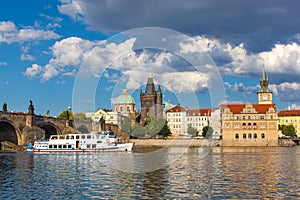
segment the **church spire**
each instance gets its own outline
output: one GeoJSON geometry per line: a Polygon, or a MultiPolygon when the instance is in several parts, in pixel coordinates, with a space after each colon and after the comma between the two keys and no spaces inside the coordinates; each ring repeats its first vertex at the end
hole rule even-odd
{"type": "Polygon", "coordinates": [[[268,77],[266,73],[264,65],[262,65],[262,70],[260,80],[260,84],[261,90],[260,88],[259,92],[271,92],[268,87],[269,83],[268,81],[268,77]]]}

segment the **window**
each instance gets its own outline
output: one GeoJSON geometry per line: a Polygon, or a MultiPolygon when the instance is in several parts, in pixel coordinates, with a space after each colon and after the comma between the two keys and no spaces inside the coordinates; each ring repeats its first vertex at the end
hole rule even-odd
{"type": "Polygon", "coordinates": [[[265,128],[265,124],[260,124],[260,128],[265,128]]]}
{"type": "Polygon", "coordinates": [[[120,112],[124,111],[123,110],[123,106],[120,106],[120,112]]]}
{"type": "Polygon", "coordinates": [[[254,139],[257,139],[257,135],[258,134],[254,133],[254,139]]]}
{"type": "Polygon", "coordinates": [[[235,135],[235,139],[239,139],[239,134],[237,132],[235,135]]]}
{"type": "Polygon", "coordinates": [[[127,106],[127,112],[130,112],[130,108],[131,107],[127,106]]]}
{"type": "Polygon", "coordinates": [[[251,116],[248,116],[249,121],[251,118],[251,116]]]}
{"type": "Polygon", "coordinates": [[[265,138],[265,134],[263,132],[261,135],[262,140],[263,139],[265,138]]]}
{"type": "Polygon", "coordinates": [[[243,137],[245,140],[246,138],[246,134],[244,132],[243,137]]]}
{"type": "Polygon", "coordinates": [[[252,136],[249,132],[248,137],[249,140],[250,138],[251,140],[252,136]]]}
{"type": "Polygon", "coordinates": [[[87,135],[87,139],[91,139],[91,135],[87,135]]]}
{"type": "Polygon", "coordinates": [[[235,124],[234,126],[235,128],[239,128],[239,124],[235,124]]]}
{"type": "Polygon", "coordinates": [[[261,114],[260,119],[264,119],[264,115],[262,115],[261,114]]]}
{"type": "Polygon", "coordinates": [[[85,139],[85,135],[83,135],[82,134],[81,139],[85,139]]]}

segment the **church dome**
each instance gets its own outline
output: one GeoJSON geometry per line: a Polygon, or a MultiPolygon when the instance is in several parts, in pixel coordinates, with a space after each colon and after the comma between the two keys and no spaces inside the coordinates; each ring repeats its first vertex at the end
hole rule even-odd
{"type": "Polygon", "coordinates": [[[114,104],[135,104],[135,102],[132,96],[128,94],[128,93],[127,89],[124,89],[122,93],[122,96],[121,94],[118,98],[117,96],[116,103],[114,104]]]}

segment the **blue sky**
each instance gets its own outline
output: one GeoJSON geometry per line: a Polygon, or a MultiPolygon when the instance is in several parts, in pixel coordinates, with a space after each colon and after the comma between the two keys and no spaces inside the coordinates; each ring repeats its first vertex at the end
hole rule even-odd
{"type": "Polygon", "coordinates": [[[61,0],[57,1],[41,0],[12,1],[2,0],[0,10],[0,105],[7,102],[9,110],[20,111],[27,111],[29,100],[33,101],[37,114],[45,114],[48,109],[51,115],[57,115],[71,104],[75,112],[93,111],[98,108],[111,108],[111,102],[126,86],[135,99],[139,109],[139,91],[143,88],[149,76],[154,77],[156,84],[163,86],[164,100],[176,104],[179,100],[182,106],[193,108],[210,106],[221,102],[256,103],[261,66],[264,65],[268,74],[274,101],[278,110],[286,109],[289,104],[295,109],[299,109],[300,101],[300,25],[298,9],[300,2],[272,0],[263,1],[213,0],[191,0],[183,2],[178,0],[159,1],[131,0],[116,1],[98,0],[61,0]]]}

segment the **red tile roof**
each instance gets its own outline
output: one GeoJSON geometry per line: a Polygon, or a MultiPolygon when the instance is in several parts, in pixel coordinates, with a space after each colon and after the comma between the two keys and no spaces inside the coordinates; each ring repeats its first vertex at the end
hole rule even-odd
{"type": "Polygon", "coordinates": [[[176,106],[166,111],[167,112],[184,112],[188,109],[186,108],[184,108],[180,106],[176,106]]]}
{"type": "Polygon", "coordinates": [[[210,108],[202,108],[200,109],[196,109],[188,110],[187,112],[187,116],[211,116],[211,113],[212,109],[210,108]]]}
{"type": "MultiPolygon", "coordinates": [[[[235,114],[240,114],[242,110],[246,107],[247,104],[225,104],[221,106],[223,107],[221,108],[226,108],[226,107],[230,109],[230,111],[234,113],[235,114]]],[[[275,104],[251,104],[259,114],[265,114],[269,109],[269,108],[273,107],[275,110],[275,104]]]]}
{"type": "Polygon", "coordinates": [[[278,114],[279,117],[284,116],[300,116],[300,110],[283,110],[282,112],[281,110],[278,114]]]}
{"type": "Polygon", "coordinates": [[[187,114],[187,116],[197,116],[195,115],[199,116],[200,113],[200,116],[210,116],[212,111],[212,109],[210,108],[206,108],[192,109],[184,108],[180,106],[176,106],[166,111],[167,113],[174,112],[186,112],[187,114]]]}

